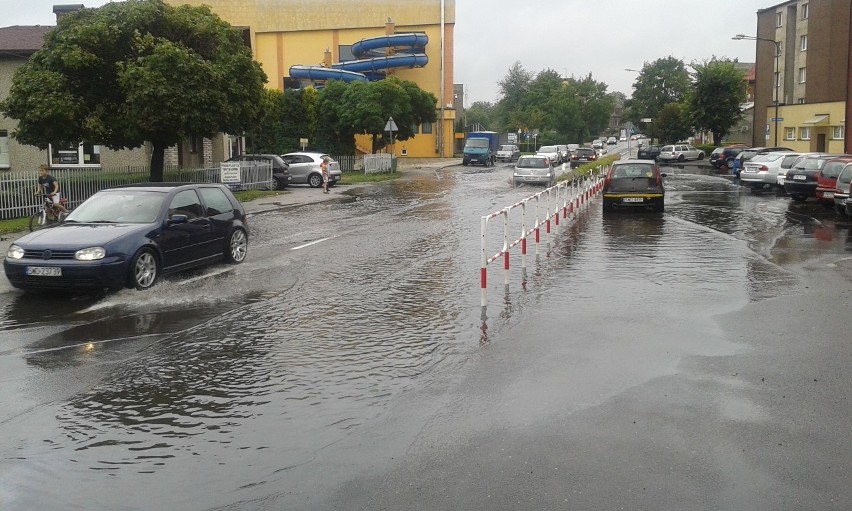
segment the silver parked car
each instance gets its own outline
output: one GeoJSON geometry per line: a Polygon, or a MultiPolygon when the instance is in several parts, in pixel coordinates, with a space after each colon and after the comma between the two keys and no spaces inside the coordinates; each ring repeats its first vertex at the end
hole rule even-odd
{"type": "Polygon", "coordinates": [[[675,144],[673,145],[666,145],[662,147],[658,159],[663,162],[674,161],[682,162],[688,160],[703,160],[705,156],[704,151],[700,150],[689,144],[675,144]]]}
{"type": "Polygon", "coordinates": [[[521,156],[516,163],[513,175],[513,185],[516,186],[523,183],[543,184],[548,187],[554,185],[556,181],[555,169],[548,157],[539,155],[533,156],[521,156]]]}
{"type": "Polygon", "coordinates": [[[509,145],[501,145],[499,149],[496,154],[496,161],[515,161],[521,156],[521,152],[517,145],[507,144],[509,145]]]}
{"type": "MultiPolygon", "coordinates": [[[[792,155],[797,155],[799,154],[785,151],[778,151],[772,152],[757,154],[743,164],[744,166],[740,173],[740,180],[742,184],[749,186],[756,190],[760,189],[767,185],[773,188],[778,187],[778,174],[787,156],[792,155]]],[[[791,166],[795,158],[786,159],[791,166]]],[[[789,170],[789,166],[783,171],[789,170]]]]}
{"type": "MultiPolygon", "coordinates": [[[[320,165],[324,157],[331,157],[325,153],[315,152],[292,152],[280,156],[289,166],[290,184],[307,184],[315,188],[322,186],[322,177],[320,165]]],[[[332,159],[329,165],[329,186],[336,184],[342,177],[342,173],[338,162],[332,159]]]]}

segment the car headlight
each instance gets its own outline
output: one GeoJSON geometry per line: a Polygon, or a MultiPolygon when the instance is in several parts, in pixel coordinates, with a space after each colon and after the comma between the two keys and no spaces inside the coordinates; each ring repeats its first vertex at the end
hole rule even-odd
{"type": "Polygon", "coordinates": [[[10,246],[7,252],[7,257],[13,259],[22,259],[24,255],[24,249],[17,245],[14,244],[10,246]]]}
{"type": "Polygon", "coordinates": [[[79,250],[75,253],[75,259],[82,261],[90,261],[97,260],[101,259],[105,257],[106,253],[105,249],[102,247],[92,247],[79,250]]]}

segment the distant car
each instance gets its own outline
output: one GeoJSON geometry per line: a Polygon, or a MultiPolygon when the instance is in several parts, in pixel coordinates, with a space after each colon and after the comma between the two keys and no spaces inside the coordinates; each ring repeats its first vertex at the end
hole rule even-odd
{"type": "Polygon", "coordinates": [[[836,212],[842,215],[847,215],[852,216],[852,203],[849,199],[852,191],[852,164],[847,164],[841,171],[837,178],[835,186],[834,199],[833,197],[836,212]]]}
{"type": "Polygon", "coordinates": [[[676,161],[681,162],[688,160],[703,160],[705,156],[705,153],[691,145],[687,144],[675,144],[673,145],[666,145],[661,148],[659,157],[657,158],[661,161],[666,162],[676,161]]]}
{"type": "Polygon", "coordinates": [[[852,163],[852,155],[846,155],[827,161],[817,176],[816,198],[828,208],[835,209],[834,196],[837,183],[837,179],[840,173],[847,164],[852,163]]]}
{"type": "Polygon", "coordinates": [[[605,141],[601,139],[594,139],[592,142],[592,148],[597,149],[601,149],[605,145],[605,141]]]}
{"type": "MultiPolygon", "coordinates": [[[[289,169],[291,178],[290,182],[294,184],[307,184],[311,187],[316,188],[322,186],[322,176],[320,164],[322,163],[324,157],[330,157],[329,155],[319,152],[294,152],[281,155],[281,158],[289,164],[289,169]]],[[[336,160],[331,159],[329,166],[329,187],[333,186],[342,179],[342,173],[339,164],[336,160]]]]}
{"type": "Polygon", "coordinates": [[[97,192],[71,212],[63,222],[55,226],[24,235],[11,245],[4,260],[4,271],[12,286],[27,290],[55,290],[70,291],[131,288],[142,290],[152,287],[161,275],[218,262],[240,263],[246,258],[248,243],[248,227],[244,210],[228,188],[221,184],[147,183],[107,189],[97,192]]]}
{"type": "Polygon", "coordinates": [[[733,168],[733,163],[734,159],[738,153],[749,146],[742,144],[736,144],[717,148],[712,151],[708,160],[714,166],[721,169],[725,167],[729,169],[733,168]]]}
{"type": "Polygon", "coordinates": [[[499,149],[496,154],[497,161],[515,161],[521,156],[521,152],[517,145],[501,145],[499,149]]]}
{"type": "Polygon", "coordinates": [[[539,155],[533,156],[521,156],[516,163],[513,174],[513,185],[517,186],[524,183],[537,184],[542,184],[549,187],[554,185],[556,181],[555,170],[552,163],[548,157],[539,155]]]}
{"type": "Polygon", "coordinates": [[[750,147],[742,150],[735,156],[731,169],[731,170],[736,177],[740,177],[744,164],[758,154],[765,154],[769,152],[786,151],[792,151],[791,149],[784,147],[750,147]]]}
{"type": "Polygon", "coordinates": [[[274,189],[281,190],[288,186],[290,182],[290,174],[288,164],[279,155],[271,154],[241,154],[228,159],[227,162],[250,162],[267,163],[272,165],[272,176],[274,184],[274,189]]]}
{"type": "Polygon", "coordinates": [[[637,154],[637,158],[647,160],[657,160],[659,156],[662,146],[658,145],[643,145],[638,148],[637,154]]]}
{"type": "Polygon", "coordinates": [[[607,142],[606,140],[607,145],[616,145],[618,142],[616,138],[611,136],[612,137],[608,137],[607,142]]]}
{"type": "Polygon", "coordinates": [[[596,161],[598,156],[596,150],[592,148],[579,148],[572,154],[572,159],[570,163],[570,168],[575,168],[586,163],[596,161]]]}
{"type": "Polygon", "coordinates": [[[791,169],[786,173],[784,185],[785,191],[793,200],[800,202],[806,201],[808,197],[816,197],[816,192],[818,175],[827,161],[843,155],[822,153],[815,155],[803,155],[798,158],[791,169]]]}
{"type": "Polygon", "coordinates": [[[661,172],[659,167],[654,161],[634,159],[614,161],[605,178],[602,192],[603,202],[603,212],[607,212],[622,208],[647,208],[663,213],[665,206],[665,190],[663,180],[666,174],[661,172]]]}
{"type": "Polygon", "coordinates": [[[570,156],[571,152],[567,145],[556,145],[559,152],[560,159],[560,163],[565,163],[569,161],[570,156]]]}
{"type": "Polygon", "coordinates": [[[557,146],[554,145],[550,146],[541,146],[535,155],[547,158],[553,166],[561,163],[560,155],[557,146]]]}

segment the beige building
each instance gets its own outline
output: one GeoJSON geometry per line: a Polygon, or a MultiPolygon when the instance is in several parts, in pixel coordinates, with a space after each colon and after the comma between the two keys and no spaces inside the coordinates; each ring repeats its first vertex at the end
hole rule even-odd
{"type": "MultiPolygon", "coordinates": [[[[314,0],[307,2],[300,0],[281,0],[274,2],[260,2],[249,0],[165,0],[171,4],[208,5],[222,19],[234,26],[243,27],[256,59],[261,64],[269,79],[268,87],[282,89],[290,77],[290,66],[317,66],[333,64],[360,59],[352,54],[353,45],[363,40],[393,34],[424,33],[429,39],[423,50],[429,62],[421,67],[392,67],[381,71],[417,83],[421,88],[434,94],[439,100],[436,106],[439,121],[435,127],[430,124],[419,126],[415,137],[395,144],[395,153],[413,157],[433,157],[452,156],[455,115],[453,77],[453,40],[455,17],[455,0],[314,0]]],[[[362,149],[369,146],[364,139],[357,144],[362,149]]],[[[390,48],[391,53],[405,49],[390,48]]]]}
{"type": "Polygon", "coordinates": [[[757,12],[755,107],[752,146],[783,146],[802,151],[848,152],[850,144],[846,142],[845,131],[849,119],[850,31],[850,17],[852,5],[848,0],[790,0],[757,12]]]}

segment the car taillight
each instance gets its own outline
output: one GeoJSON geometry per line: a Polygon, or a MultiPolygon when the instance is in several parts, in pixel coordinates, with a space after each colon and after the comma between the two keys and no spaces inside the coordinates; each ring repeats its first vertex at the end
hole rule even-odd
{"type": "Polygon", "coordinates": [[[764,172],[768,171],[768,167],[764,165],[762,165],[759,167],[759,171],[764,171],[764,172]]]}
{"type": "Polygon", "coordinates": [[[592,160],[596,160],[596,155],[592,155],[588,157],[590,158],[588,159],[592,160]]]}

